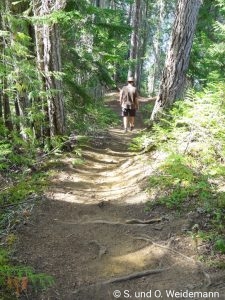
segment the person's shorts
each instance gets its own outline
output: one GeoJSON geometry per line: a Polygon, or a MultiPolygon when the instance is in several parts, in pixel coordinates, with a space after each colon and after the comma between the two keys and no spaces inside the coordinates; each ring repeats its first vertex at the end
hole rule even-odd
{"type": "Polygon", "coordinates": [[[134,109],[122,108],[122,116],[125,117],[126,116],[135,117],[136,113],[136,110],[134,109]]]}

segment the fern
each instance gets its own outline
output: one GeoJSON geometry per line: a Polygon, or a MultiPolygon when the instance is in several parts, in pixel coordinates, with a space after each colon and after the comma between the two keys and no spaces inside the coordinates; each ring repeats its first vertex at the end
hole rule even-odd
{"type": "Polygon", "coordinates": [[[18,296],[20,296],[20,294],[28,289],[28,284],[31,284],[35,289],[39,288],[44,289],[54,284],[54,280],[53,277],[46,274],[40,273],[36,273],[32,268],[24,266],[15,266],[11,265],[8,254],[5,250],[0,248],[0,287],[1,285],[0,292],[2,288],[10,290],[18,296]]]}
{"type": "MultiPolygon", "coordinates": [[[[225,235],[224,227],[225,221],[224,217],[225,199],[224,191],[225,169],[225,121],[224,117],[225,111],[225,85],[223,81],[215,83],[210,83],[205,90],[197,93],[190,89],[184,101],[177,101],[170,112],[169,116],[166,116],[155,125],[151,131],[143,134],[137,138],[135,142],[140,146],[147,137],[153,139],[156,150],[165,153],[166,158],[163,163],[159,162],[158,167],[149,179],[149,183],[148,190],[152,197],[151,207],[155,203],[163,205],[171,209],[184,209],[188,210],[200,207],[212,216],[210,221],[215,244],[221,234],[225,235]]],[[[218,251],[223,251],[223,244],[220,240],[215,248],[218,251]]]]}

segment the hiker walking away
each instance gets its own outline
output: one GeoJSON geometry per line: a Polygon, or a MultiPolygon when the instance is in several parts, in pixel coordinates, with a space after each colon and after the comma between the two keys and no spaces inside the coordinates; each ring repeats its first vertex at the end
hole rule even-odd
{"type": "Polygon", "coordinates": [[[136,113],[136,109],[139,109],[139,105],[137,97],[137,90],[135,86],[134,85],[134,81],[133,77],[129,77],[127,81],[129,83],[121,89],[120,94],[120,102],[122,110],[122,114],[124,127],[124,132],[127,132],[128,126],[129,124],[131,132],[134,128],[134,122],[136,113]]]}

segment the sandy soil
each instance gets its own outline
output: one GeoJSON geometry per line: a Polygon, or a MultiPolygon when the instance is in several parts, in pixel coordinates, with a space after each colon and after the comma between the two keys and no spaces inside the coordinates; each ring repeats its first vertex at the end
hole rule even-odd
{"type": "MultiPolygon", "coordinates": [[[[212,272],[198,261],[198,253],[192,238],[183,231],[184,226],[194,221],[184,215],[179,215],[174,211],[166,211],[159,207],[149,212],[145,211],[148,195],[145,191],[147,179],[150,175],[156,162],[155,154],[136,154],[128,150],[128,145],[132,137],[144,128],[140,111],[136,119],[136,127],[134,132],[123,133],[122,126],[112,128],[104,134],[96,138],[87,146],[83,150],[84,164],[74,167],[72,156],[60,159],[60,168],[56,169],[49,188],[43,200],[36,206],[28,223],[20,228],[16,256],[20,261],[34,267],[38,272],[42,272],[52,275],[55,279],[55,285],[45,291],[27,294],[23,299],[86,300],[139,299],[225,299],[224,273],[218,271],[212,272]]],[[[108,104],[119,114],[120,108],[117,101],[112,101],[108,104]]],[[[117,99],[118,95],[111,95],[111,99],[117,99]]]]}

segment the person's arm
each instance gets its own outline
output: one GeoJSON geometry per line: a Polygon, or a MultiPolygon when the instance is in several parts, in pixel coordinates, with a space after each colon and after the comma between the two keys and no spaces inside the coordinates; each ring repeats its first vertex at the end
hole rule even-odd
{"type": "Polygon", "coordinates": [[[138,111],[139,109],[139,105],[138,94],[136,90],[135,95],[135,107],[138,111]]]}
{"type": "Polygon", "coordinates": [[[137,110],[139,110],[139,106],[140,107],[138,98],[136,98],[136,104],[137,110]]]}
{"type": "Polygon", "coordinates": [[[136,109],[139,110],[139,103],[138,98],[136,98],[135,105],[136,109]]]}
{"type": "Polygon", "coordinates": [[[123,91],[123,89],[121,89],[120,92],[120,98],[119,99],[120,105],[122,105],[123,91]]]}

